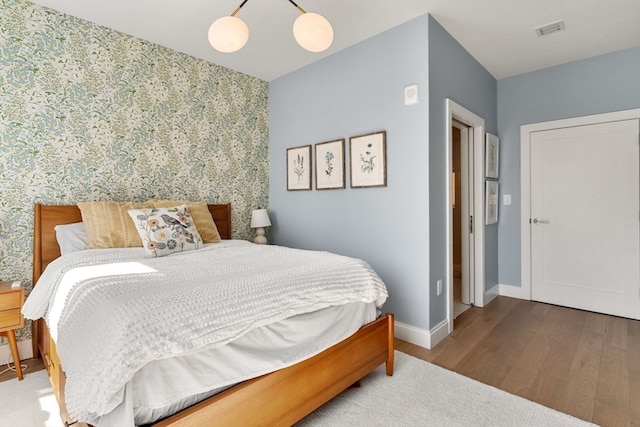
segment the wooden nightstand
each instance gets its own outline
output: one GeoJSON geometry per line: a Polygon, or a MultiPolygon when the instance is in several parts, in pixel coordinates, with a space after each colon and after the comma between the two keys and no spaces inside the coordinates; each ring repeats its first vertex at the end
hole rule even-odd
{"type": "Polygon", "coordinates": [[[12,282],[0,282],[0,334],[6,335],[8,339],[18,379],[22,380],[23,376],[20,358],[15,335],[15,330],[24,327],[24,318],[22,315],[21,310],[24,300],[24,289],[22,286],[16,287],[12,287],[12,282]]]}

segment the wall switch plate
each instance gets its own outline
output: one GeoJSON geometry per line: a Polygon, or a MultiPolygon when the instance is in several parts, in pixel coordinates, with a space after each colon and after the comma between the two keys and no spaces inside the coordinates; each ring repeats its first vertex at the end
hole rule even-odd
{"type": "Polygon", "coordinates": [[[506,205],[511,205],[511,195],[505,195],[507,194],[503,195],[503,204],[506,205]]]}
{"type": "Polygon", "coordinates": [[[443,282],[442,280],[438,280],[437,283],[437,294],[439,297],[442,293],[443,282]]]}

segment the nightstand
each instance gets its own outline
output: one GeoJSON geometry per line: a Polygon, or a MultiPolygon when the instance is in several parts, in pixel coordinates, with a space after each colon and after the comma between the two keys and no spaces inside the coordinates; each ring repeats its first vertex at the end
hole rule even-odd
{"type": "Polygon", "coordinates": [[[24,289],[22,286],[12,287],[12,282],[0,282],[0,334],[6,335],[8,339],[18,379],[22,380],[23,376],[20,358],[15,335],[15,330],[24,327],[24,318],[22,315],[21,310],[24,300],[24,289]]]}

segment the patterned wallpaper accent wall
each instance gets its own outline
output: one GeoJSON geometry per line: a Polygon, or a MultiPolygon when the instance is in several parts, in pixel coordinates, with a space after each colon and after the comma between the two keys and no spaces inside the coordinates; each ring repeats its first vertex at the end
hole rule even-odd
{"type": "MultiPolygon", "coordinates": [[[[32,263],[33,203],[66,204],[92,200],[137,201],[152,198],[202,200],[210,203],[232,202],[234,238],[245,239],[253,235],[249,225],[251,209],[268,206],[269,178],[268,141],[268,83],[263,81],[121,33],[21,0],[0,0],[0,280],[23,280],[29,291],[32,263]]],[[[20,334],[24,339],[28,333],[26,327],[20,334]]]]}

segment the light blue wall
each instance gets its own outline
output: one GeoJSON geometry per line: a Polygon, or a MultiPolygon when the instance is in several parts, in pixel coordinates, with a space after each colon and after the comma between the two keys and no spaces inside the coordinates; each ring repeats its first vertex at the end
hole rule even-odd
{"type": "Polygon", "coordinates": [[[501,194],[512,194],[512,206],[500,206],[499,243],[499,280],[501,284],[521,286],[520,217],[521,212],[520,171],[520,125],[609,112],[640,107],[640,47],[637,47],[504,79],[498,81],[498,133],[500,137],[500,170],[501,194]]]}
{"type": "Polygon", "coordinates": [[[435,282],[446,277],[445,253],[445,99],[449,98],[485,119],[486,131],[499,135],[501,143],[500,172],[501,195],[512,194],[512,206],[500,206],[500,224],[485,227],[485,290],[499,283],[520,285],[519,173],[519,129],[522,124],[640,107],[640,47],[496,81],[476,60],[431,17],[425,15],[274,81],[270,85],[270,208],[274,225],[270,230],[272,243],[302,248],[327,250],[366,259],[388,284],[391,295],[384,309],[396,313],[398,321],[425,329],[431,328],[446,318],[446,296],[435,296],[435,282]],[[286,192],[286,148],[339,139],[346,138],[347,189],[286,192]],[[349,137],[379,130],[387,130],[388,187],[367,189],[349,189],[349,137]],[[420,103],[412,106],[403,105],[403,87],[418,83],[420,90],[420,103]]]}
{"type": "Polygon", "coordinates": [[[272,243],[300,248],[326,250],[366,260],[378,273],[388,286],[390,297],[383,309],[395,313],[398,321],[428,330],[429,227],[428,148],[427,32],[428,21],[425,15],[271,82],[269,98],[270,126],[270,208],[273,225],[270,231],[272,243]],[[286,148],[340,139],[346,138],[347,189],[316,191],[314,182],[313,191],[286,191],[286,148]],[[387,188],[349,189],[349,137],[380,130],[387,131],[387,188]],[[404,106],[404,87],[411,84],[419,85],[419,104],[404,106]]]}
{"type": "MultiPolygon", "coordinates": [[[[445,281],[447,266],[445,256],[446,234],[445,195],[446,165],[446,126],[445,99],[449,98],[484,119],[487,132],[496,133],[497,125],[497,83],[494,77],[471,56],[434,18],[429,17],[429,148],[430,212],[430,322],[433,327],[446,318],[446,292],[437,297],[435,284],[438,279],[445,281]]],[[[498,229],[495,224],[485,228],[485,288],[488,289],[498,283],[498,229]]]]}
{"type": "MultiPolygon", "coordinates": [[[[496,133],[497,123],[496,80],[449,35],[434,19],[425,15],[348,49],[274,81],[270,85],[270,131],[271,149],[270,206],[275,223],[271,231],[273,243],[304,248],[328,250],[366,259],[389,286],[391,296],[385,308],[396,313],[398,320],[428,330],[446,318],[446,295],[436,296],[435,281],[445,277],[446,266],[444,257],[445,235],[444,195],[445,169],[445,99],[448,97],[485,118],[488,131],[496,133]],[[286,192],[285,148],[346,137],[348,158],[348,137],[382,129],[387,130],[388,187],[377,189],[353,189],[324,191],[286,192]],[[403,87],[415,83],[420,86],[420,104],[412,106],[403,105],[403,87]]],[[[497,226],[487,227],[486,254],[487,288],[498,283],[497,226]]]]}

